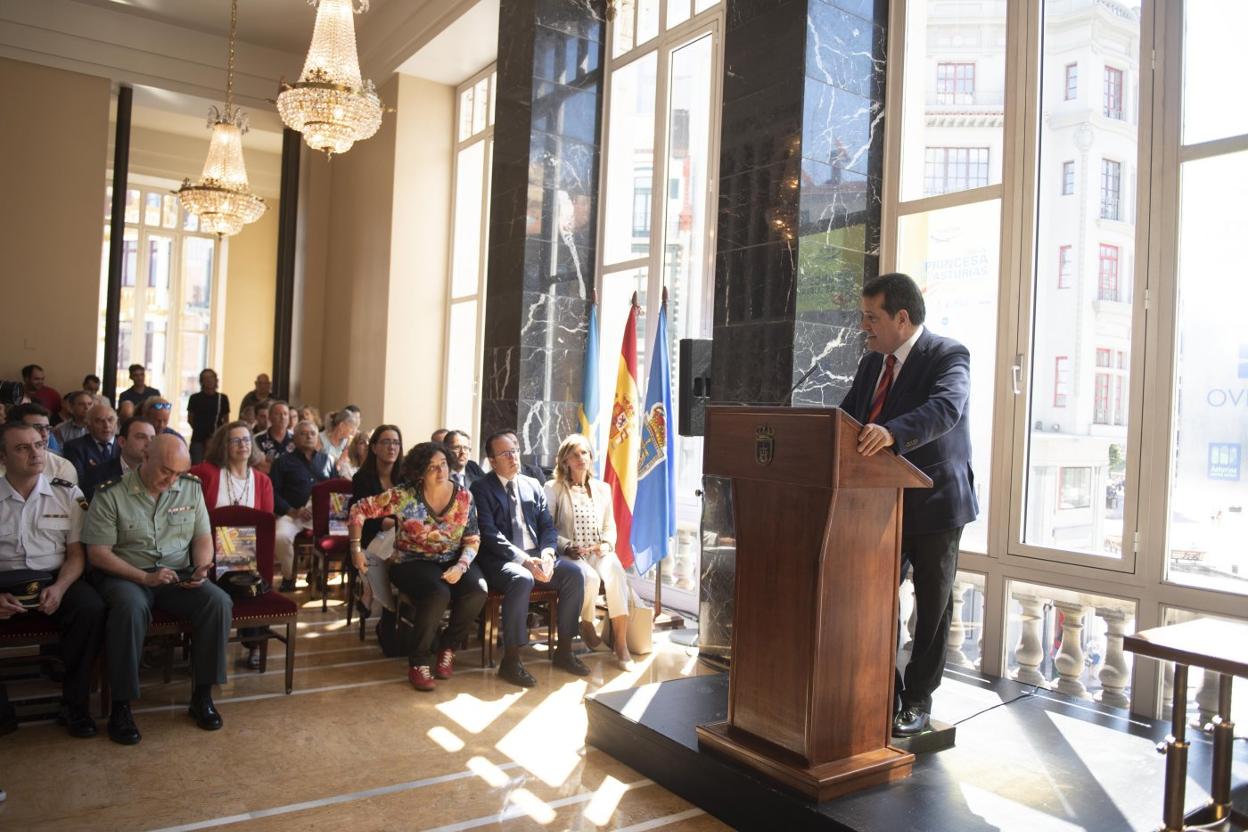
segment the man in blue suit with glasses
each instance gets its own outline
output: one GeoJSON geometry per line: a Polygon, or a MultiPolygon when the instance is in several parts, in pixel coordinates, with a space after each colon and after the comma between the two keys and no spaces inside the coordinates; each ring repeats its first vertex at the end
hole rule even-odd
{"type": "Polygon", "coordinates": [[[901,455],[932,479],[932,488],[906,490],[903,508],[902,575],[907,565],[912,569],[916,608],[916,623],[910,662],[896,678],[896,695],[901,705],[893,723],[893,736],[911,736],[928,729],[933,692],[941,682],[952,615],[952,594],[962,529],[977,516],[967,405],[969,394],[969,350],[955,340],[932,333],[924,326],[925,306],[920,288],[909,276],[895,272],[870,280],[861,291],[862,329],[866,332],[868,352],[863,358],[841,408],[865,425],[858,438],[858,453],[868,456],[887,450],[901,455]]]}
{"type": "Polygon", "coordinates": [[[478,562],[492,591],[503,593],[502,614],[504,653],[498,674],[511,683],[530,688],[537,683],[520,662],[519,650],[528,643],[527,616],[530,596],[535,583],[548,584],[558,591],[558,645],[551,660],[555,666],[579,676],[588,675],[589,669],[572,651],[572,641],[577,632],[584,591],[583,575],[575,563],[556,556],[557,534],[540,482],[521,473],[517,439],[515,433],[504,430],[487,438],[485,449],[493,470],[470,487],[477,508],[481,539],[478,562]]]}

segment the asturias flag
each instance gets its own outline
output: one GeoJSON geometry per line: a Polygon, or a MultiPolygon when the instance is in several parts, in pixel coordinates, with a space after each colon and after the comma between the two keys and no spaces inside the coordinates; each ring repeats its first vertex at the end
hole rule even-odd
{"type": "Polygon", "coordinates": [[[601,458],[597,451],[599,437],[598,432],[599,399],[598,386],[599,360],[597,314],[596,302],[591,302],[584,362],[581,402],[578,406],[578,418],[580,425],[580,431],[589,441],[594,451],[594,455],[600,464],[601,458]]]}
{"type": "Polygon", "coordinates": [[[674,440],[669,430],[671,409],[670,368],[666,327],[666,296],[660,311],[651,357],[645,407],[641,415],[641,437],[638,463],[636,497],[634,502],[631,541],[637,572],[643,574],[669,554],[669,540],[676,534],[674,467],[674,440]]]}
{"type": "Polygon", "coordinates": [[[638,418],[639,397],[637,382],[636,324],[638,305],[634,294],[623,336],[607,446],[604,480],[612,489],[614,518],[617,528],[616,554],[626,568],[632,564],[633,556],[630,544],[634,503],[637,490],[638,418]]]}

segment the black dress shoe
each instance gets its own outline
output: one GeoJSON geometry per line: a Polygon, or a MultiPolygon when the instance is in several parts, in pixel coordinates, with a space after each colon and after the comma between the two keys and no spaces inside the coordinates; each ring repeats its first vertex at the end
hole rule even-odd
{"type": "Polygon", "coordinates": [[[200,697],[193,697],[188,708],[188,714],[194,718],[198,727],[207,731],[214,731],[220,729],[223,724],[222,717],[216,709],[210,695],[200,697]]]}
{"type": "Polygon", "coordinates": [[[505,661],[500,664],[498,675],[505,680],[513,684],[523,687],[533,687],[537,684],[535,678],[527,671],[519,660],[516,660],[511,662],[505,661]]]}
{"type": "Polygon", "coordinates": [[[67,727],[68,732],[71,736],[81,738],[88,738],[96,736],[98,732],[96,723],[90,715],[88,707],[82,704],[64,706],[57,721],[67,727]]]}
{"type": "Polygon", "coordinates": [[[280,583],[278,591],[282,593],[292,593],[296,591],[296,587],[295,580],[290,578],[283,578],[280,583]]]}
{"type": "Polygon", "coordinates": [[[893,721],[892,736],[897,737],[906,737],[913,736],[927,730],[929,726],[930,716],[927,712],[918,708],[909,706],[903,708],[896,716],[893,721]]]}
{"type": "Polygon", "coordinates": [[[555,651],[552,661],[554,666],[572,674],[579,676],[586,676],[590,674],[590,669],[573,653],[571,649],[560,648],[555,651]]]}
{"type": "Polygon", "coordinates": [[[134,721],[129,704],[114,704],[111,710],[108,722],[108,733],[111,740],[117,743],[125,745],[137,745],[141,739],[141,735],[134,721]]]}

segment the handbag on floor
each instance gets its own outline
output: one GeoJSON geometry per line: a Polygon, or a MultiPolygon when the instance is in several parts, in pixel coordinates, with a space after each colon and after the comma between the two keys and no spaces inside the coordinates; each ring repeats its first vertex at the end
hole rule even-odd
{"type": "Polygon", "coordinates": [[[628,649],[631,654],[643,655],[652,652],[653,647],[652,643],[654,618],[655,613],[653,608],[645,604],[630,585],[629,594],[627,639],[628,649]]]}

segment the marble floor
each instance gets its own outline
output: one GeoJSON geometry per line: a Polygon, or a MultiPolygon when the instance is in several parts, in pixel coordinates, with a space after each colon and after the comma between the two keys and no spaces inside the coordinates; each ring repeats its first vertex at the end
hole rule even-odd
{"type": "MultiPolygon", "coordinates": [[[[542,644],[528,649],[525,661],[539,685],[526,691],[498,680],[493,669],[481,669],[478,643],[457,655],[455,676],[432,693],[418,693],[407,684],[405,660],[382,658],[371,631],[363,644],[339,605],[322,614],[320,602],[302,592],[294,694],[283,694],[284,660],[276,641],[265,675],[243,667],[244,649],[233,644],[231,679],[215,695],[226,726],[215,734],[198,730],[184,711],[191,684],[181,667],[167,686],[159,669],[144,670],[143,699],[134,703],[142,744],[127,748],[108,741],[100,720],[101,735],[89,740],[72,739],[54,722],[23,723],[17,732],[0,738],[0,785],[9,795],[0,806],[0,830],[280,830],[318,827],[351,830],[587,829],[699,831],[728,828],[697,808],[585,743],[586,717],[582,701],[585,694],[711,672],[697,661],[695,650],[656,636],[655,652],[641,659],[635,672],[623,673],[600,651],[582,656],[593,672],[583,680],[551,667],[542,644]]],[[[47,692],[46,681],[10,683],[11,699],[47,692]]]]}

